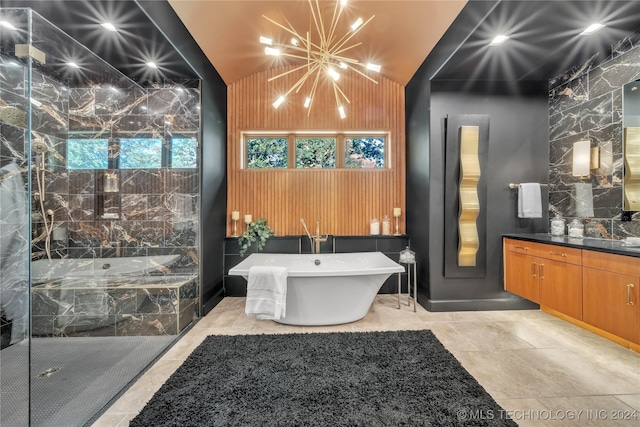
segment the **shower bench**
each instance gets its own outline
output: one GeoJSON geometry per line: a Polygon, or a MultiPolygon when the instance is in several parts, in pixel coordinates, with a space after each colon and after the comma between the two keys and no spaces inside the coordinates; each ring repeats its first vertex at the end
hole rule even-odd
{"type": "Polygon", "coordinates": [[[32,335],[37,336],[126,336],[177,335],[197,317],[198,286],[196,275],[123,276],[92,278],[71,278],[42,283],[32,287],[32,335]]]}

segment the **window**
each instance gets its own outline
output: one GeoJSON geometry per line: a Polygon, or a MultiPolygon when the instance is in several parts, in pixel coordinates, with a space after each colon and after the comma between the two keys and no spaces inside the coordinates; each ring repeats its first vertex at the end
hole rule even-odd
{"type": "Polygon", "coordinates": [[[296,168],[336,168],[336,138],[296,138],[296,160],[295,162],[296,168]]]}
{"type": "Polygon", "coordinates": [[[171,158],[170,162],[171,168],[197,168],[197,154],[198,148],[197,139],[192,137],[191,138],[185,137],[174,137],[171,141],[171,158]]]}
{"type": "Polygon", "coordinates": [[[119,155],[119,167],[122,169],[135,169],[158,168],[162,167],[162,140],[158,138],[121,138],[119,141],[120,154],[119,155]]]}
{"type": "Polygon", "coordinates": [[[385,132],[359,132],[347,131],[343,133],[337,133],[301,131],[287,134],[248,132],[242,134],[243,152],[246,156],[240,160],[244,169],[269,169],[284,168],[307,169],[328,169],[337,168],[360,169],[383,169],[389,166],[389,134],[385,132]]]}
{"type": "Polygon", "coordinates": [[[288,159],[287,154],[287,147],[288,145],[287,138],[247,138],[247,168],[286,168],[288,159]]]}
{"type": "Polygon", "coordinates": [[[108,150],[108,138],[101,138],[99,139],[69,139],[67,142],[67,169],[107,169],[109,161],[108,150]]]}
{"type": "Polygon", "coordinates": [[[385,140],[383,137],[359,138],[346,137],[345,140],[345,168],[384,168],[385,150],[385,140]]]}

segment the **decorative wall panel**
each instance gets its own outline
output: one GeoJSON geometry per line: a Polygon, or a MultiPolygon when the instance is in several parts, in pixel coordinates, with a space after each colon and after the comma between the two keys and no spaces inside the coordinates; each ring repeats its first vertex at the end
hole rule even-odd
{"type": "Polygon", "coordinates": [[[487,196],[486,179],[481,172],[486,169],[489,138],[489,115],[468,114],[466,115],[449,115],[445,120],[445,181],[444,204],[444,276],[452,278],[480,278],[486,275],[486,204],[487,196]]]}
{"type": "MultiPolygon", "coordinates": [[[[358,76],[344,75],[340,85],[352,102],[346,106],[346,119],[339,119],[332,92],[319,89],[309,116],[301,98],[288,100],[276,110],[272,105],[278,91],[287,89],[296,81],[294,73],[269,83],[267,79],[286,70],[281,68],[248,76],[228,87],[228,171],[227,236],[232,234],[231,210],[239,210],[241,220],[245,214],[251,214],[254,220],[264,216],[277,235],[300,235],[305,233],[298,220],[303,217],[308,224],[319,220],[321,234],[350,235],[364,235],[369,233],[369,223],[372,218],[392,217],[393,207],[401,207],[405,213],[405,142],[404,87],[380,76],[378,85],[358,76]],[[284,133],[295,131],[347,131],[389,131],[388,167],[381,169],[291,169],[269,170],[241,169],[242,148],[241,133],[247,131],[280,131],[284,133]]],[[[403,215],[400,219],[400,232],[405,232],[403,215]]]]}

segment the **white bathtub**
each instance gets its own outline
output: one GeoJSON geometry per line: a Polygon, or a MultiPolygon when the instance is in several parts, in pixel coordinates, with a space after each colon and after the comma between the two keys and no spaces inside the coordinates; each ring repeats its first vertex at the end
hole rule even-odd
{"type": "Polygon", "coordinates": [[[67,278],[73,278],[84,277],[91,278],[122,275],[145,275],[155,271],[161,272],[177,260],[180,255],[162,255],[147,257],[143,256],[104,258],[88,258],[44,259],[32,261],[31,266],[32,283],[61,280],[67,278]]]}
{"type": "Polygon", "coordinates": [[[353,322],[363,318],[367,313],[376,295],[385,281],[391,274],[405,271],[403,267],[380,252],[361,252],[357,253],[323,254],[274,254],[256,253],[252,254],[229,271],[229,275],[241,276],[247,279],[250,267],[259,265],[264,266],[282,266],[288,268],[288,279],[286,309],[286,316],[277,321],[281,323],[295,325],[329,325],[353,322]]]}

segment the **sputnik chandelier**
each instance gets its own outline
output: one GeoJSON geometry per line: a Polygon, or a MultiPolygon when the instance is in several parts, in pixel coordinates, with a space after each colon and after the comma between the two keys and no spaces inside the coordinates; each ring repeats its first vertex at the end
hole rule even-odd
{"type": "Polygon", "coordinates": [[[306,90],[307,94],[303,106],[308,109],[307,116],[309,116],[321,76],[327,76],[333,90],[340,118],[346,118],[344,103],[350,103],[349,99],[341,89],[338,84],[342,71],[352,70],[376,84],[378,82],[364,73],[368,71],[379,72],[382,66],[374,64],[361,62],[348,56],[348,51],[363,44],[360,42],[350,44],[351,39],[374,18],[375,14],[366,21],[359,18],[349,27],[343,35],[339,37],[339,21],[348,0],[338,0],[335,5],[330,25],[327,27],[323,21],[319,0],[308,0],[313,22],[312,27],[306,32],[306,36],[302,36],[287,20],[287,26],[281,24],[264,15],[263,17],[292,35],[290,42],[286,44],[276,44],[271,38],[260,36],[260,43],[265,44],[265,54],[275,56],[289,57],[305,61],[305,63],[268,79],[272,81],[289,74],[301,71],[305,73],[283,94],[273,103],[274,108],[278,108],[292,92],[300,93],[308,80],[312,82],[306,90]],[[312,37],[313,28],[316,34],[312,37]]]}

